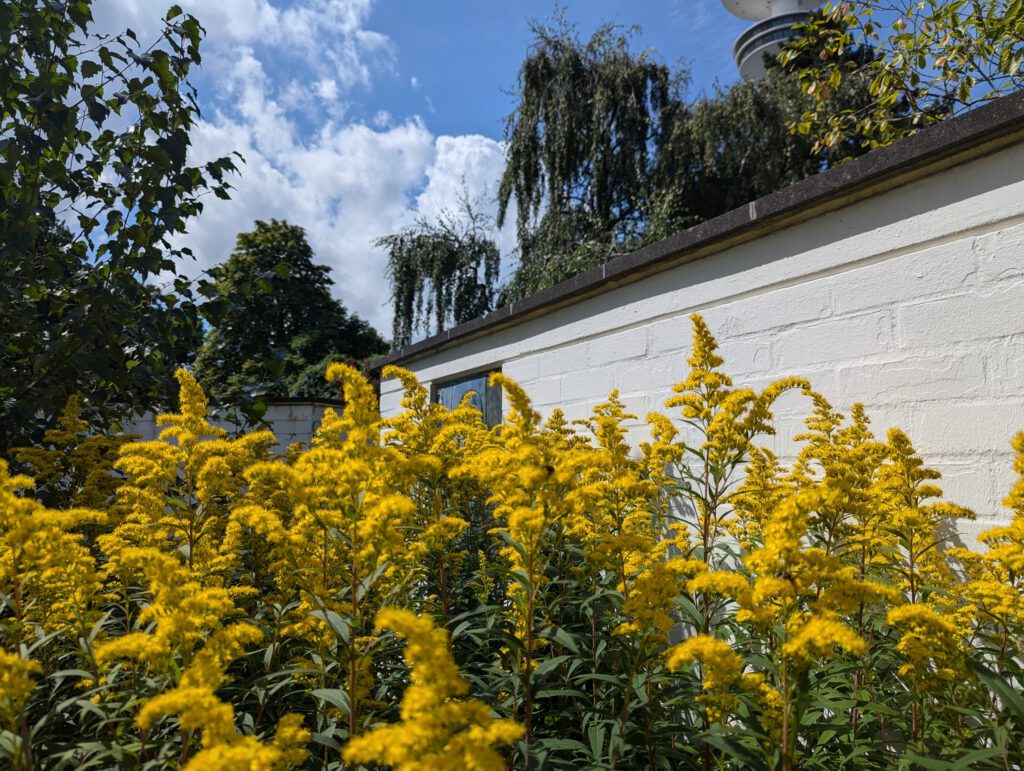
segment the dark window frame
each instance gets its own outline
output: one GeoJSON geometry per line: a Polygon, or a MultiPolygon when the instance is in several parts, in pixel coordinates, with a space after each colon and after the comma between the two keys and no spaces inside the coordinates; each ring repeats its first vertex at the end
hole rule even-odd
{"type": "Polygon", "coordinates": [[[491,386],[488,382],[491,373],[501,372],[500,366],[481,369],[457,376],[431,382],[431,402],[439,403],[451,409],[458,405],[467,392],[473,392],[485,423],[489,428],[503,423],[503,399],[501,386],[491,386]],[[483,393],[472,387],[480,385],[482,380],[483,393]],[[446,395],[445,389],[450,389],[446,395]]]}

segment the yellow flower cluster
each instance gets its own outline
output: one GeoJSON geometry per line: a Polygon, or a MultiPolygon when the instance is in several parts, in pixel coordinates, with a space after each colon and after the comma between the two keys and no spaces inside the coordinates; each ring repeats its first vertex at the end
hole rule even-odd
{"type": "Polygon", "coordinates": [[[212,585],[222,585],[236,565],[237,554],[222,548],[231,502],[240,497],[245,485],[243,472],[255,462],[268,458],[275,439],[270,431],[252,432],[238,439],[226,439],[224,430],[211,424],[207,417],[208,402],[195,378],[185,370],[178,370],[176,376],[180,384],[181,413],[158,416],[157,424],[165,427],[157,441],[132,443],[124,446],[115,466],[129,478],[119,489],[117,510],[124,513],[113,533],[99,537],[100,546],[110,558],[108,570],[115,573],[121,569],[120,550],[131,547],[174,548],[181,552],[190,571],[203,582],[212,585]]]}
{"type": "Polygon", "coordinates": [[[12,642],[18,642],[27,634],[29,625],[39,624],[45,632],[82,631],[92,625],[98,616],[96,599],[100,586],[93,558],[76,530],[84,525],[104,522],[107,518],[101,512],[84,509],[53,510],[17,493],[32,488],[32,480],[23,476],[11,476],[7,462],[0,459],[0,592],[7,598],[8,612],[0,617],[0,628],[12,642]]]}
{"type": "Polygon", "coordinates": [[[24,705],[36,687],[35,676],[39,675],[42,669],[39,662],[16,655],[0,647],[0,720],[2,725],[9,729],[13,729],[24,705]]]}
{"type": "MultiPolygon", "coordinates": [[[[21,454],[48,494],[69,479],[73,495],[104,510],[48,507],[30,497],[32,482],[0,461],[0,716],[7,730],[25,733],[26,717],[76,703],[60,690],[72,679],[86,715],[100,715],[137,754],[174,742],[176,762],[188,769],[286,768],[305,763],[314,730],[321,762],[416,768],[502,769],[562,751],[558,764],[651,766],[659,748],[628,756],[631,745],[667,737],[736,734],[770,766],[797,768],[800,748],[828,744],[800,739],[817,688],[857,701],[843,745],[860,741],[866,693],[885,692],[886,735],[922,754],[937,714],[965,735],[1000,719],[1001,700],[985,691],[979,671],[1011,671],[1024,653],[1024,433],[1015,439],[1017,481],[1006,500],[1014,520],[984,533],[985,553],[945,548],[956,521],[974,514],[943,500],[938,478],[898,428],[877,440],[861,404],[844,416],[802,379],[785,378],[758,392],[733,386],[708,326],[696,315],[689,372],[666,404],[678,417],[649,414],[650,439],[634,451],[629,441],[639,422],[615,391],[584,420],[569,423],[559,411],[545,421],[516,382],[497,374],[508,408],[506,423],[490,430],[468,400],[450,410],[436,403],[408,370],[384,369],[403,386],[402,414],[382,421],[373,387],[354,367],[332,364],[327,375],[342,391],[346,408],[327,411],[310,445],[273,458],[274,437],[263,430],[232,438],[209,421],[207,399],[191,374],[180,371],[181,411],[160,418],[160,440],[125,444],[113,473],[101,458],[115,445],[92,441],[73,401],[43,450],[21,454]],[[776,400],[789,389],[810,400],[812,410],[791,465],[757,442],[770,433],[776,400]],[[387,629],[403,640],[410,679],[393,666],[387,629]],[[881,679],[871,669],[876,660],[897,661],[881,679]],[[448,629],[460,660],[470,660],[465,680],[454,660],[448,629]],[[575,731],[580,722],[590,734],[560,738],[549,731],[575,731]],[[498,677],[471,699],[470,684],[498,677]],[[910,713],[909,727],[898,732],[899,709],[910,713]],[[677,732],[666,716],[695,723],[677,732]]],[[[701,745],[703,768],[729,767],[711,741],[701,745]]],[[[844,719],[827,706],[831,731],[844,719]]]]}
{"type": "Polygon", "coordinates": [[[75,506],[98,508],[106,506],[118,485],[118,477],[111,473],[112,464],[120,448],[138,436],[129,434],[111,436],[89,433],[89,425],[82,417],[81,405],[77,396],[71,395],[58,419],[57,426],[44,432],[40,446],[14,448],[12,453],[15,459],[26,467],[33,478],[38,493],[43,492],[41,500],[54,507],[75,506]]]}
{"type": "Polygon", "coordinates": [[[702,695],[697,698],[704,706],[711,722],[720,721],[738,702],[729,690],[741,682],[743,671],[743,662],[726,641],[706,635],[694,635],[669,650],[667,654],[667,665],[670,670],[676,670],[692,662],[700,662],[702,674],[702,695]]]}
{"type": "Polygon", "coordinates": [[[404,695],[401,706],[401,723],[379,727],[349,742],[343,753],[346,760],[352,763],[380,763],[401,771],[463,769],[470,771],[503,771],[506,767],[504,759],[494,748],[512,744],[522,736],[523,728],[510,721],[494,719],[489,708],[478,700],[465,697],[470,687],[462,678],[448,650],[448,635],[429,620],[403,610],[389,608],[381,611],[376,622],[378,630],[391,629],[406,642],[405,658],[411,669],[411,683],[404,695]]]}

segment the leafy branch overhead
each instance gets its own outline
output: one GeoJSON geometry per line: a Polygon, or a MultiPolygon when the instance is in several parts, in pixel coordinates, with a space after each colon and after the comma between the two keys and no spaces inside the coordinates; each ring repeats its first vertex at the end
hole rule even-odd
{"type": "Polygon", "coordinates": [[[781,57],[790,62],[816,45],[821,53],[798,72],[804,89],[815,101],[798,126],[816,139],[816,147],[832,147],[854,132],[863,135],[871,148],[888,144],[918,129],[1024,86],[1024,4],[1018,0],[891,0],[883,2],[857,0],[831,3],[823,15],[813,18],[803,38],[781,57]],[[868,77],[872,99],[855,109],[829,109],[827,101],[849,78],[868,77]],[[879,54],[866,61],[852,61],[842,56],[851,46],[872,46],[879,54]],[[892,122],[888,111],[903,100],[912,119],[908,122],[892,122]]]}
{"type": "Polygon", "coordinates": [[[111,38],[92,32],[92,4],[86,0],[10,0],[0,5],[0,254],[0,321],[6,337],[0,351],[0,449],[36,438],[75,391],[83,395],[83,409],[117,419],[167,398],[174,366],[187,359],[201,338],[201,311],[214,289],[206,282],[195,288],[176,274],[189,250],[175,247],[175,236],[184,232],[187,220],[201,212],[205,194],[228,197],[235,160],[228,156],[197,165],[189,164],[190,132],[199,117],[196,95],[187,78],[201,60],[199,48],[204,32],[198,21],[175,6],[167,12],[161,34],[153,41],[140,41],[131,29],[111,38]],[[170,276],[171,286],[156,286],[155,277],[170,276]]]}

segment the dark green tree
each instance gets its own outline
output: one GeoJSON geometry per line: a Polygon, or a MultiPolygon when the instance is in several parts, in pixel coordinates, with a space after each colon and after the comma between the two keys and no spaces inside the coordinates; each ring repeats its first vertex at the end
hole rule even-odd
{"type": "Polygon", "coordinates": [[[171,7],[158,39],[141,43],[131,31],[109,38],[92,32],[91,0],[8,0],[0,5],[0,330],[0,453],[38,441],[73,393],[81,396],[82,416],[106,422],[152,407],[174,393],[172,369],[187,357],[201,338],[201,314],[214,290],[209,283],[200,284],[198,296],[189,282],[175,275],[186,250],[173,248],[172,237],[185,231],[185,221],[201,212],[204,194],[228,195],[227,177],[236,167],[227,157],[197,167],[188,164],[189,132],[200,115],[188,74],[200,63],[199,45],[204,31],[195,18],[171,7]],[[163,287],[153,283],[158,273],[173,276],[163,287]]]}
{"type": "MultiPolygon", "coordinates": [[[[803,92],[796,72],[817,57],[826,44],[822,36],[802,46],[785,69],[774,65],[760,82],[740,82],[691,103],[684,102],[680,93],[687,74],[656,63],[650,53],[631,54],[629,35],[605,25],[585,44],[561,21],[555,26],[535,25],[535,41],[520,70],[518,104],[507,124],[507,162],[499,198],[501,217],[515,198],[517,215],[519,264],[513,278],[501,289],[500,302],[510,302],[596,266],[613,256],[717,216],[869,149],[857,134],[827,148],[816,144],[814,137],[798,130],[815,100],[803,92]]],[[[829,110],[858,110],[872,102],[868,77],[850,77],[829,95],[829,110]]],[[[870,47],[849,46],[842,55],[853,66],[873,59],[870,47]]],[[[889,121],[905,120],[905,103],[897,101],[889,108],[889,121]]]]}
{"type": "Polygon", "coordinates": [[[327,363],[340,360],[361,361],[386,351],[387,344],[367,322],[348,312],[329,292],[333,283],[327,266],[316,264],[303,228],[275,219],[268,222],[256,221],[254,231],[239,234],[234,252],[215,272],[219,294],[231,300],[221,319],[211,327],[196,359],[195,374],[210,395],[237,403],[247,401],[253,395],[316,397],[338,395],[323,378],[327,363]]]}
{"type": "Polygon", "coordinates": [[[634,53],[629,43],[634,30],[624,31],[611,25],[602,25],[585,44],[561,16],[553,25],[533,24],[534,41],[518,75],[518,105],[506,122],[507,160],[499,191],[498,225],[503,224],[514,198],[521,272],[503,297],[511,299],[597,264],[645,234],[652,191],[651,178],[659,155],[685,112],[680,94],[688,76],[657,61],[650,51],[634,53]]]}
{"type": "Polygon", "coordinates": [[[444,212],[435,223],[422,220],[415,226],[378,239],[377,245],[385,249],[388,255],[386,273],[391,286],[394,312],[393,343],[396,348],[408,345],[417,330],[430,334],[432,330],[439,331],[483,315],[493,308],[500,265],[500,252],[493,238],[491,220],[480,213],[465,196],[459,213],[444,212]]]}

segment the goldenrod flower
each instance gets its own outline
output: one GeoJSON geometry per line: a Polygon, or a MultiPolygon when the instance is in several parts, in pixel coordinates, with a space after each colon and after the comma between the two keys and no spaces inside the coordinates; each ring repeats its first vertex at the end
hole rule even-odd
{"type": "Polygon", "coordinates": [[[465,697],[470,687],[461,677],[448,649],[448,635],[428,619],[416,616],[408,611],[388,608],[381,611],[376,622],[377,630],[390,629],[407,642],[404,656],[411,669],[411,682],[404,695],[400,711],[401,723],[378,727],[369,733],[351,740],[342,753],[346,761],[352,763],[378,763],[403,771],[458,768],[473,771],[502,771],[506,767],[504,758],[493,748],[511,744],[522,735],[524,729],[510,721],[493,719],[489,707],[477,700],[465,697]]]}
{"type": "Polygon", "coordinates": [[[726,641],[705,635],[695,635],[670,649],[667,654],[667,665],[670,670],[675,670],[695,661],[701,665],[702,688],[703,692],[698,699],[706,708],[709,720],[714,722],[723,718],[737,703],[736,696],[729,691],[740,682],[743,668],[742,659],[732,649],[726,641]]]}
{"type": "Polygon", "coordinates": [[[19,496],[18,491],[32,489],[32,480],[23,476],[11,476],[6,461],[0,460],[0,591],[5,597],[9,612],[6,618],[0,618],[0,630],[13,627],[11,638],[20,640],[25,625],[40,624],[46,632],[63,632],[70,629],[80,632],[90,627],[97,618],[99,582],[94,559],[75,530],[81,526],[106,521],[104,513],[84,509],[56,510],[48,509],[30,498],[19,496]]]}
{"type": "Polygon", "coordinates": [[[16,655],[0,647],[0,723],[13,730],[23,706],[37,686],[34,676],[40,674],[42,669],[39,662],[16,655]]]}

